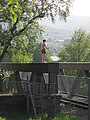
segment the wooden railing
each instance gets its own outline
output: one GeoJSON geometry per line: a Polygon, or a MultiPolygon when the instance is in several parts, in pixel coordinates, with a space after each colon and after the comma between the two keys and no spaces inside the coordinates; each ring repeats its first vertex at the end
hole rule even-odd
{"type": "Polygon", "coordinates": [[[34,77],[44,73],[48,73],[48,94],[52,93],[54,94],[58,92],[58,74],[61,73],[59,74],[64,75],[64,70],[71,70],[84,71],[85,74],[87,78],[88,82],[88,120],[90,120],[90,62],[71,62],[73,63],[69,62],[68,63],[66,62],[62,63],[43,63],[45,64],[41,63],[0,63],[0,67],[1,71],[5,70],[12,71],[16,72],[16,73],[20,71],[25,72],[32,72],[34,76],[34,77]],[[56,88],[54,88],[50,85],[52,84],[54,83],[56,88]]]}

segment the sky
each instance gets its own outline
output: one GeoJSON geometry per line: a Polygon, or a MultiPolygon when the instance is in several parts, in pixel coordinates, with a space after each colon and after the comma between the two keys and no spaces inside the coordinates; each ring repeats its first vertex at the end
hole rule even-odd
{"type": "Polygon", "coordinates": [[[75,0],[73,4],[73,7],[71,11],[71,15],[85,16],[89,16],[90,18],[90,0],[75,0]]]}

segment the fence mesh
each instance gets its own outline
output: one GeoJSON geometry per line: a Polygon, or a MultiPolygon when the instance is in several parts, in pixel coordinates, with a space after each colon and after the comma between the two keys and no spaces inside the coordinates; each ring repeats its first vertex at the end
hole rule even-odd
{"type": "Polygon", "coordinates": [[[69,76],[58,74],[58,79],[53,75],[53,82],[51,81],[49,81],[49,74],[45,73],[44,74],[37,76],[39,75],[35,75],[30,79],[29,77],[29,80],[16,80],[18,79],[11,80],[11,77],[10,79],[3,82],[0,82],[0,93],[3,94],[4,94],[25,95],[27,96],[28,90],[30,90],[29,92],[29,96],[31,100],[31,94],[32,94],[33,103],[36,111],[36,113],[41,113],[42,115],[42,120],[44,120],[44,114],[47,113],[48,113],[49,117],[54,117],[55,114],[59,114],[61,120],[64,120],[65,116],[68,114],[70,118],[73,114],[75,116],[79,116],[80,118],[80,120],[88,120],[88,111],[87,109],[83,109],[79,107],[77,107],[73,104],[72,106],[72,100],[74,101],[88,103],[88,81],[86,77],[70,76],[69,76]],[[68,99],[68,103],[65,103],[65,99],[68,99]],[[56,92],[57,88],[58,87],[58,92],[56,92]],[[56,81],[58,80],[58,83],[56,81]],[[56,85],[58,84],[58,86],[56,85]],[[31,90],[31,93],[30,92],[31,90]]]}

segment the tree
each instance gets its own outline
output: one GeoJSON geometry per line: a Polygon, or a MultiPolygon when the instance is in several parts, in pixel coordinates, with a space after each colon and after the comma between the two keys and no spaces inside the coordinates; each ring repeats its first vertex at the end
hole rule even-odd
{"type": "Polygon", "coordinates": [[[2,35],[4,38],[0,41],[2,49],[0,57],[0,61],[2,61],[3,58],[8,50],[8,49],[11,45],[12,41],[14,38],[14,37],[18,36],[24,32],[28,27],[30,24],[34,24],[32,23],[39,18],[40,19],[44,17],[49,17],[49,15],[54,22],[54,20],[55,16],[59,15],[61,19],[64,19],[64,21],[69,14],[69,7],[70,7],[73,0],[49,0],[51,1],[47,0],[3,0],[1,1],[0,2],[0,22],[2,22],[2,24],[7,24],[7,29],[3,29],[2,27],[2,35]]]}
{"type": "Polygon", "coordinates": [[[58,56],[59,56],[60,60],[60,61],[69,62],[89,62],[90,60],[90,34],[89,34],[85,31],[82,29],[80,29],[76,31],[75,32],[70,42],[70,44],[65,44],[58,56]]]}
{"type": "Polygon", "coordinates": [[[38,36],[42,30],[42,29],[38,24],[36,21],[34,24],[28,26],[28,29],[26,30],[25,31],[22,35],[17,36],[13,39],[11,47],[9,49],[9,55],[11,59],[12,62],[23,62],[28,63],[33,62],[33,55],[35,50],[37,46],[37,41],[36,41],[38,37],[38,36]]]}
{"type": "MultiPolygon", "coordinates": [[[[33,24],[28,26],[28,27],[24,32],[24,33],[18,36],[15,36],[11,42],[9,47],[8,48],[6,53],[5,54],[4,61],[20,62],[32,62],[33,60],[32,55],[36,47],[37,39],[39,34],[41,33],[42,29],[37,22],[33,22],[33,24]]],[[[0,37],[1,41],[3,41],[1,45],[0,46],[1,51],[0,51],[1,53],[0,54],[2,53],[4,45],[7,44],[6,38],[9,38],[10,37],[8,33],[8,31],[2,31],[1,29],[0,33],[0,37]]]]}

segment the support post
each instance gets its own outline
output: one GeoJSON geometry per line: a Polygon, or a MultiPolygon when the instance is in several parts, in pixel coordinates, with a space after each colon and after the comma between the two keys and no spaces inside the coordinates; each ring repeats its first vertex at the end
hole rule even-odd
{"type": "Polygon", "coordinates": [[[59,68],[59,64],[58,63],[56,64],[49,64],[49,88],[48,86],[49,90],[48,92],[50,93],[48,94],[52,94],[56,93],[54,94],[58,93],[58,78],[59,68]]]}
{"type": "Polygon", "coordinates": [[[28,75],[27,77],[27,115],[29,115],[29,88],[28,85],[29,87],[28,83],[29,85],[28,79],[28,75]]]}
{"type": "Polygon", "coordinates": [[[56,103],[56,95],[58,92],[58,78],[59,68],[59,64],[57,63],[58,64],[54,63],[53,64],[49,64],[49,78],[48,91],[49,97],[48,102],[48,106],[49,116],[52,117],[55,115],[56,111],[56,107],[58,103],[56,103]]]}
{"type": "Polygon", "coordinates": [[[86,70],[85,73],[87,78],[88,84],[88,120],[90,120],[90,74],[89,70],[86,70]]]}

